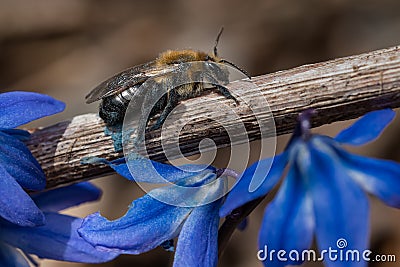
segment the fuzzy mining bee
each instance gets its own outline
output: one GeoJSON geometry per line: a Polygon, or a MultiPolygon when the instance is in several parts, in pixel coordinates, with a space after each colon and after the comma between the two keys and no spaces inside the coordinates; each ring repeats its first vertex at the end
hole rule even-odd
{"type": "MultiPolygon", "coordinates": [[[[99,115],[109,127],[114,127],[122,124],[129,102],[139,99],[138,95],[149,94],[153,92],[140,92],[140,86],[150,78],[153,78],[155,87],[168,87],[169,81],[173,75],[164,75],[167,73],[171,74],[182,72],[182,66],[186,63],[197,62],[212,63],[217,63],[206,65],[205,69],[187,71],[185,75],[193,76],[194,80],[200,80],[204,82],[194,82],[186,84],[173,88],[166,88],[166,93],[155,104],[151,106],[150,116],[143,122],[141,122],[143,130],[147,127],[150,118],[157,114],[161,114],[153,126],[149,130],[159,129],[171,111],[178,105],[180,101],[198,96],[205,91],[211,86],[224,96],[238,103],[237,99],[234,97],[224,85],[229,83],[229,76],[228,69],[223,65],[225,64],[235,68],[250,78],[246,72],[234,64],[218,56],[217,49],[218,42],[223,30],[222,28],[216,39],[213,53],[206,53],[201,51],[189,50],[169,50],[162,53],[153,61],[127,69],[117,74],[103,82],[91,91],[86,97],[86,103],[91,103],[100,100],[99,115]]],[[[146,103],[138,103],[136,104],[146,106],[146,103]]]]}

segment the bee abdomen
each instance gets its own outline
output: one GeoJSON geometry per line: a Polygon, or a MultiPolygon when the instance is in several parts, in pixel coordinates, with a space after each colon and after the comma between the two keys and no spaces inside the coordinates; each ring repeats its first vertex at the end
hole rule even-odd
{"type": "Polygon", "coordinates": [[[121,103],[122,104],[127,105],[129,102],[133,97],[136,92],[137,88],[135,87],[131,87],[126,90],[125,90],[114,96],[115,100],[116,101],[121,103]]]}
{"type": "Polygon", "coordinates": [[[133,86],[115,95],[107,97],[102,99],[99,110],[99,115],[104,121],[107,125],[112,126],[119,124],[122,124],[128,106],[130,101],[134,97],[137,92],[137,86],[133,86]]]}
{"type": "Polygon", "coordinates": [[[104,98],[101,103],[99,109],[99,115],[104,121],[108,126],[114,126],[123,122],[127,107],[129,103],[129,101],[120,101],[120,99],[116,96],[112,96],[110,97],[104,98]]]}

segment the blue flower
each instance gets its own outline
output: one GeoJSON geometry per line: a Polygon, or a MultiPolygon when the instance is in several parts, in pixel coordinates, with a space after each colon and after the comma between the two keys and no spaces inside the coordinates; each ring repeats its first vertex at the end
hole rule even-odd
{"type": "Polygon", "coordinates": [[[82,183],[37,194],[32,197],[35,202],[42,210],[46,219],[46,224],[42,226],[32,227],[22,227],[11,223],[0,218],[0,266],[23,266],[30,267],[29,263],[26,259],[23,254],[34,254],[41,258],[66,261],[96,263],[108,261],[116,257],[116,253],[98,251],[91,245],[79,236],[77,230],[82,223],[82,219],[56,213],[60,210],[87,202],[96,200],[101,196],[101,191],[89,183],[82,183]]]}
{"type": "Polygon", "coordinates": [[[20,226],[29,226],[42,225],[44,222],[44,216],[29,196],[23,189],[32,190],[40,190],[44,188],[46,182],[44,174],[39,164],[22,141],[29,138],[29,133],[23,130],[13,129],[14,128],[39,118],[60,112],[65,108],[65,104],[48,96],[35,93],[25,92],[10,92],[0,94],[0,217],[5,219],[20,226]]]}
{"type": "Polygon", "coordinates": [[[175,255],[174,266],[216,266],[218,254],[217,239],[218,234],[219,216],[218,212],[221,205],[221,198],[225,189],[225,180],[221,178],[217,179],[216,170],[212,167],[188,165],[182,170],[170,165],[150,161],[146,159],[129,161],[125,163],[119,161],[107,163],[120,174],[131,180],[159,183],[169,181],[169,185],[152,190],[144,196],[132,202],[126,214],[117,220],[109,221],[98,213],[93,214],[85,218],[79,232],[82,237],[99,249],[128,254],[140,254],[160,246],[172,250],[170,239],[178,238],[175,255]],[[157,171],[158,175],[149,170],[157,171]]]}
{"type": "Polygon", "coordinates": [[[228,195],[226,201],[219,211],[222,218],[236,208],[248,202],[264,196],[277,184],[285,169],[288,164],[287,174],[273,201],[267,206],[260,231],[259,246],[266,266],[281,266],[301,263],[303,259],[294,257],[289,258],[287,254],[279,260],[276,254],[271,258],[267,253],[282,250],[288,253],[294,250],[301,252],[310,248],[314,234],[320,251],[331,248],[339,251],[358,250],[361,261],[329,260],[327,254],[324,260],[326,266],[366,266],[366,262],[361,258],[368,245],[369,229],[369,210],[366,192],[373,194],[389,206],[400,208],[400,165],[394,162],[363,157],[347,152],[341,144],[361,145],[376,139],[394,117],[394,111],[387,109],[369,113],[333,138],[310,134],[310,112],[306,112],[301,115],[299,124],[292,138],[284,152],[273,159],[264,159],[246,169],[241,178],[228,195]],[[269,172],[264,170],[270,166],[271,160],[273,162],[269,172]]]}

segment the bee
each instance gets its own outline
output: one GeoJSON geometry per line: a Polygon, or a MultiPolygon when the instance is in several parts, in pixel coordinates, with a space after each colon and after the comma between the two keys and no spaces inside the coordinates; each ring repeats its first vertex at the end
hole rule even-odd
{"type": "MultiPolygon", "coordinates": [[[[218,56],[217,46],[223,30],[223,27],[217,36],[212,54],[193,50],[169,50],[162,53],[153,61],[127,69],[115,75],[94,88],[86,97],[86,103],[90,103],[101,100],[99,108],[99,116],[103,119],[107,126],[116,126],[122,124],[129,102],[139,99],[138,95],[149,94],[153,92],[140,92],[140,86],[150,78],[154,79],[155,87],[160,86],[164,86],[168,87],[170,83],[169,79],[173,79],[174,75],[165,75],[168,74],[177,74],[182,71],[184,63],[198,62],[211,63],[217,63],[205,65],[204,69],[191,70],[184,73],[194,80],[205,80],[202,82],[194,82],[182,85],[175,88],[166,88],[167,93],[162,96],[151,109],[150,114],[146,121],[142,123],[142,127],[146,128],[149,122],[150,118],[157,114],[161,114],[158,119],[149,130],[159,129],[172,110],[178,105],[180,101],[198,96],[210,88],[206,84],[210,85],[218,90],[223,96],[234,101],[239,104],[238,100],[234,97],[224,85],[229,83],[229,76],[228,69],[223,67],[222,64],[230,65],[250,78],[247,72],[230,62],[218,56]]],[[[136,104],[146,106],[146,103],[138,103],[136,104]]]]}

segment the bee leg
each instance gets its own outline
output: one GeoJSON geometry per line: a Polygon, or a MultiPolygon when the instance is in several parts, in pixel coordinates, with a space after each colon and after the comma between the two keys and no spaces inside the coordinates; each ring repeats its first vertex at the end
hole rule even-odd
{"type": "Polygon", "coordinates": [[[172,112],[175,107],[177,106],[179,98],[175,90],[170,90],[168,100],[167,98],[167,103],[159,118],[158,119],[155,124],[150,127],[149,130],[155,130],[160,128],[166,119],[168,115],[172,112]]]}
{"type": "Polygon", "coordinates": [[[238,106],[240,104],[238,100],[229,92],[228,88],[225,87],[221,85],[217,84],[211,84],[216,87],[222,95],[228,99],[231,99],[235,101],[238,106]]]}
{"type": "MultiPolygon", "coordinates": [[[[213,76],[208,73],[206,73],[206,74],[203,78],[202,76],[202,80],[205,80],[213,86],[216,87],[221,94],[228,99],[233,99],[238,106],[240,103],[229,91],[228,88],[227,88],[219,83],[213,76]]],[[[230,81],[226,81],[227,84],[230,81]]],[[[203,74],[204,76],[204,73],[203,74]]]]}

